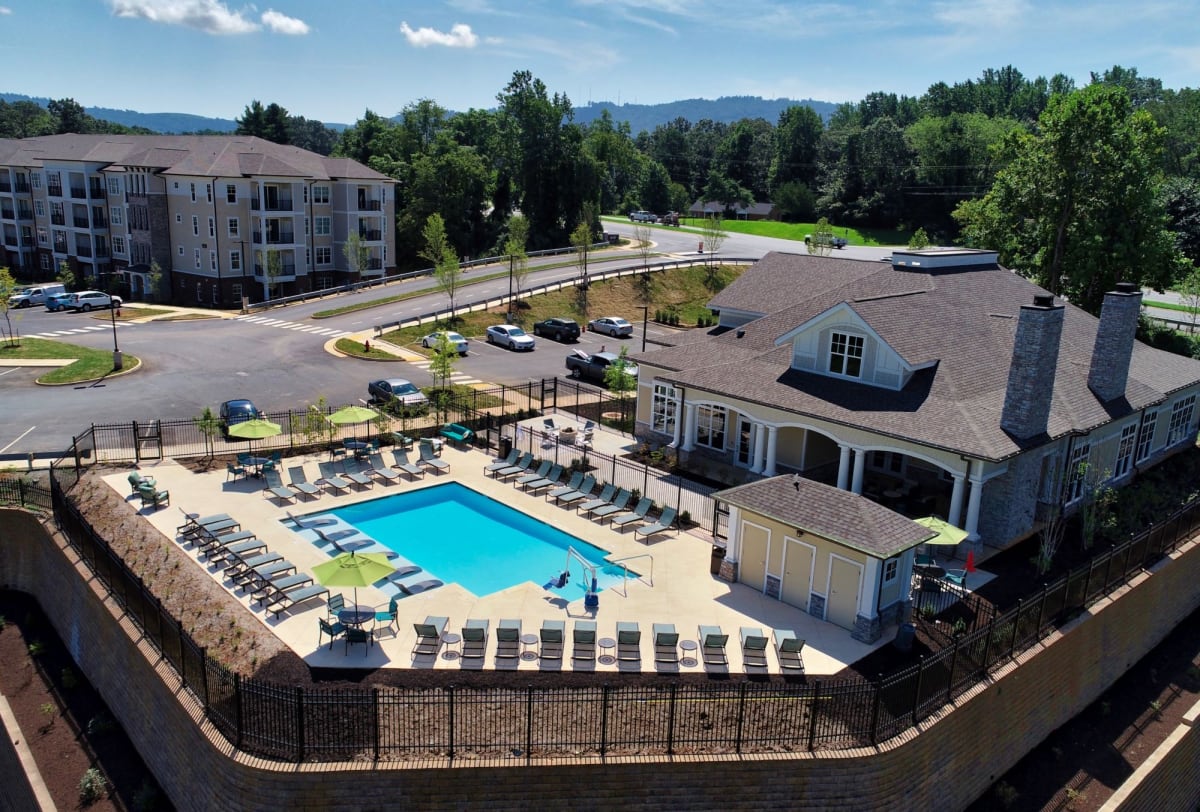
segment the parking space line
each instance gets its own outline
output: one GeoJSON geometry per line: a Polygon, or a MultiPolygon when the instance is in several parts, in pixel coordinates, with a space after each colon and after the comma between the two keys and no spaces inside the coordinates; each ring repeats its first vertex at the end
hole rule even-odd
{"type": "Polygon", "coordinates": [[[38,427],[36,425],[29,428],[9,444],[6,446],[0,449],[0,453],[5,453],[38,427]]]}

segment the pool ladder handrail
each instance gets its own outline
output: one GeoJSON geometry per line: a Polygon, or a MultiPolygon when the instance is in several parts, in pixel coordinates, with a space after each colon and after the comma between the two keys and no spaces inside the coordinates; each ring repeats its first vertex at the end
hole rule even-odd
{"type": "MultiPolygon", "coordinates": [[[[627,581],[629,577],[629,571],[626,562],[641,558],[646,558],[650,559],[651,564],[648,584],[653,587],[653,581],[654,559],[652,554],[644,553],[611,560],[608,562],[611,564],[621,564],[623,571],[623,595],[627,598],[627,581]]],[[[635,580],[641,578],[640,574],[635,580]]]]}

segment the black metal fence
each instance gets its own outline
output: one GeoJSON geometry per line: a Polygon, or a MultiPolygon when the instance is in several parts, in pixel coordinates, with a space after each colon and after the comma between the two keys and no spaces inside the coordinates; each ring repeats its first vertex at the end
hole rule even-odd
{"type": "Polygon", "coordinates": [[[52,502],[50,489],[35,483],[24,477],[15,476],[0,476],[0,504],[6,504],[50,510],[52,506],[52,502]]]}
{"type": "Polygon", "coordinates": [[[867,680],[716,683],[696,685],[624,686],[604,685],[545,688],[333,688],[288,686],[240,677],[207,655],[72,504],[61,481],[70,483],[78,473],[53,469],[51,485],[54,513],[67,539],[146,638],[176,670],[218,730],[239,749],[258,756],[289,761],[390,760],[432,755],[452,758],[474,754],[531,760],[583,754],[734,753],[854,748],[880,743],[904,732],[986,677],[991,670],[1033,644],[1052,628],[1177,547],[1200,526],[1200,503],[1189,504],[1155,527],[1102,553],[979,627],[953,636],[948,647],[897,673],[867,680]]]}

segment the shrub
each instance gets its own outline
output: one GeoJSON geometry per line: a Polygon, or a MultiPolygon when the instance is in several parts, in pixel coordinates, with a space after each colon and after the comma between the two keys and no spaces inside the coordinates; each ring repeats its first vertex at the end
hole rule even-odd
{"type": "Polygon", "coordinates": [[[88,806],[98,801],[107,794],[107,781],[97,768],[90,768],[83,775],[79,784],[79,798],[81,806],[88,806]]]}

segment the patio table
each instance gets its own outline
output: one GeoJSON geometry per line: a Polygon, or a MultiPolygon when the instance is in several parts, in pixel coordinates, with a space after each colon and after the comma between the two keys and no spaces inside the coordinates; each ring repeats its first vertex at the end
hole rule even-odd
{"type": "Polygon", "coordinates": [[[371,607],[359,605],[356,605],[344,608],[338,612],[338,618],[341,623],[348,626],[360,627],[367,622],[374,619],[375,615],[375,610],[371,607]]]}
{"type": "Polygon", "coordinates": [[[246,465],[254,469],[252,475],[256,477],[261,477],[263,472],[263,466],[272,460],[270,457],[248,457],[245,461],[246,465]]]}

